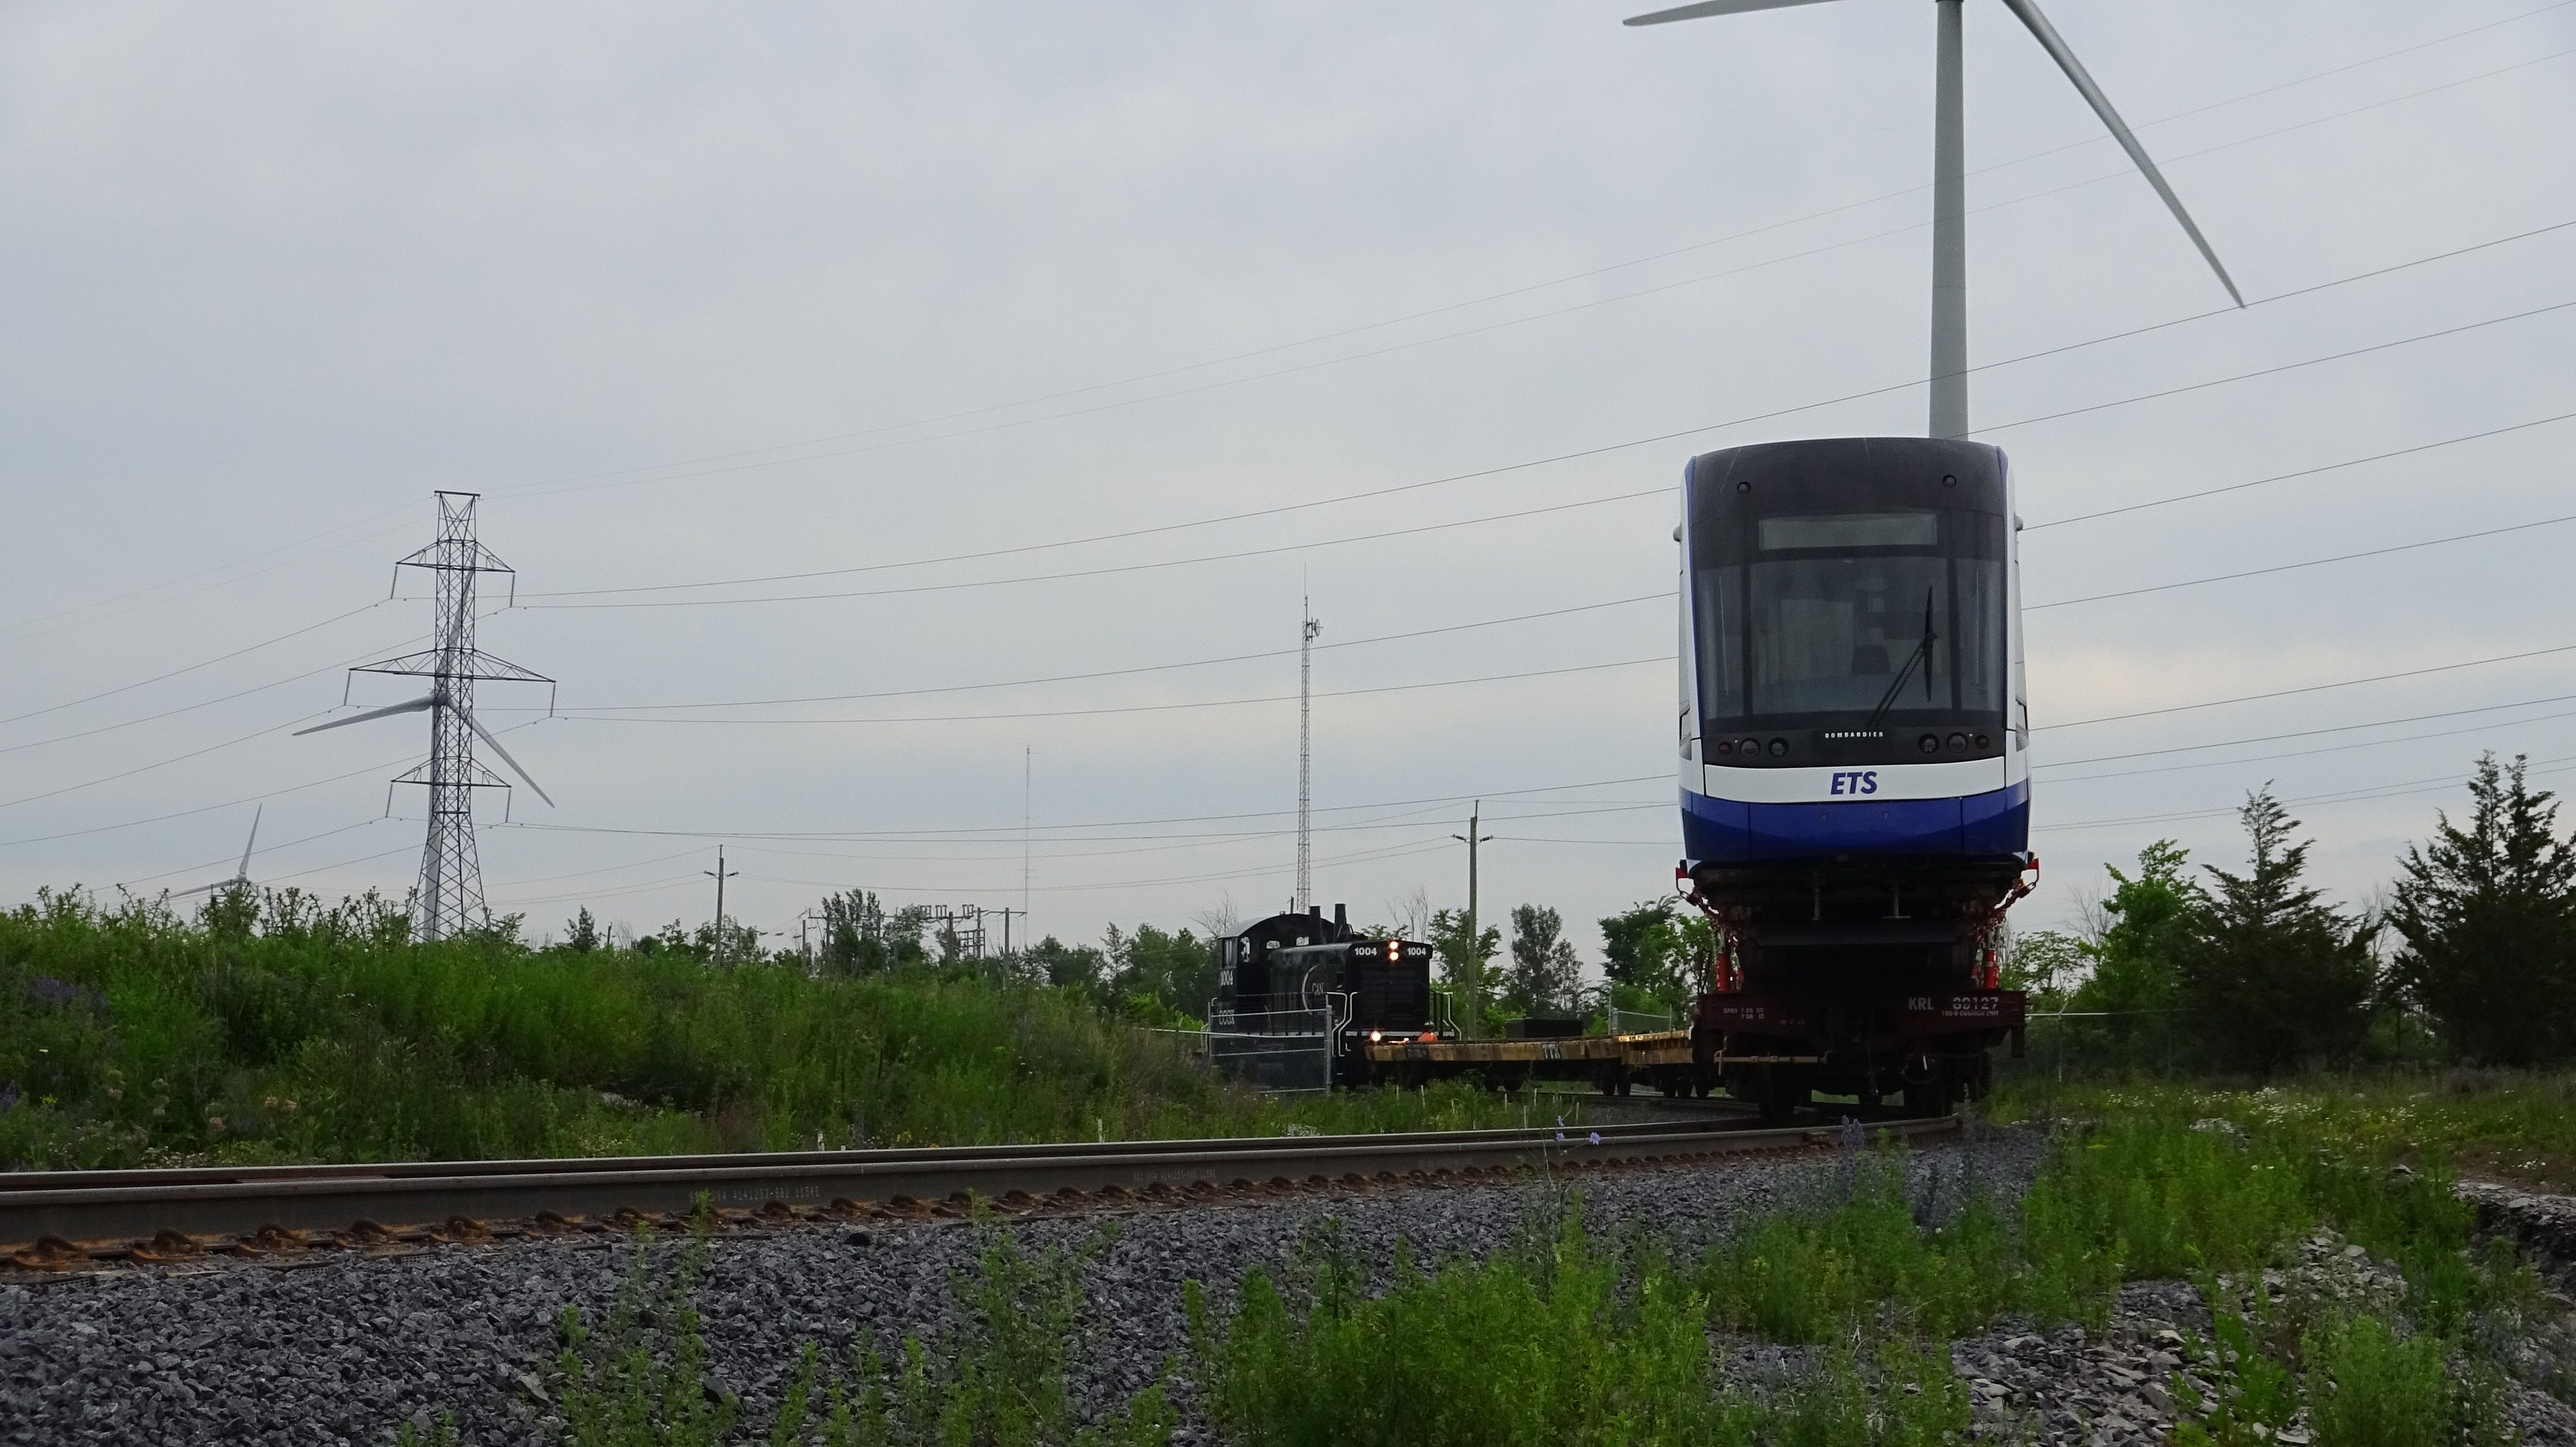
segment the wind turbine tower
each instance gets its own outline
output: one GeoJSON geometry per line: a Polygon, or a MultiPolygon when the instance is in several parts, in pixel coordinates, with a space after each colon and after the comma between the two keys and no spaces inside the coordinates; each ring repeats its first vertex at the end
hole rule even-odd
{"type": "MultiPolygon", "coordinates": [[[[1929,435],[1941,439],[1963,439],[1969,435],[1967,337],[1963,58],[1963,0],[1936,0],[1936,89],[1929,435]]],[[[2240,308],[2244,300],[2213,249],[2140,143],[2034,0],[2002,0],[2061,69],[2128,154],[2240,308]]],[[[1624,25],[1639,26],[1819,3],[1823,0],[1703,0],[1626,19],[1624,25]]]]}
{"type": "Polygon", "coordinates": [[[478,494],[438,491],[438,540],[397,563],[397,591],[402,567],[420,568],[435,574],[436,621],[432,648],[351,669],[352,676],[367,673],[424,676],[432,683],[426,696],[298,731],[307,734],[405,713],[428,711],[432,716],[430,758],[392,782],[425,785],[429,799],[428,830],[413,907],[415,938],[435,940],[490,923],[479,874],[471,801],[476,788],[509,788],[508,782],[474,759],[478,738],[551,807],[551,799],[475,716],[474,686],[479,680],[554,684],[549,678],[481,651],[475,643],[477,576],[483,573],[511,574],[514,597],[515,572],[478,542],[475,533],[478,494]]]}

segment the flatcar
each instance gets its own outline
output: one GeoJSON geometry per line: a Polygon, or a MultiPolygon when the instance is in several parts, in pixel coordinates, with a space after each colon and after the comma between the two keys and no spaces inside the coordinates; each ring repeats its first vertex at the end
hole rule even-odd
{"type": "Polygon", "coordinates": [[[1318,907],[1270,916],[1219,942],[1218,991],[1209,1011],[1210,1034],[1219,1064],[1273,1087],[1355,1084],[1365,1073],[1364,1046],[1389,1039],[1446,1039],[1457,1034],[1431,987],[1432,948],[1427,943],[1369,935],[1350,926],[1346,907],[1337,904],[1329,920],[1318,907]]]}
{"type": "Polygon", "coordinates": [[[2006,454],[1988,444],[1920,438],[1856,438],[1764,443],[1705,453],[1688,462],[1681,494],[1679,776],[1684,853],[1676,883],[1716,926],[1720,947],[1691,1027],[1697,1065],[1780,1117],[1821,1091],[1933,1110],[1984,1089],[1993,1048],[2020,1041],[2023,997],[1998,987],[1994,945],[2004,910],[2036,883],[2037,859],[2029,850],[2030,727],[2022,649],[2013,482],[2006,454]]]}

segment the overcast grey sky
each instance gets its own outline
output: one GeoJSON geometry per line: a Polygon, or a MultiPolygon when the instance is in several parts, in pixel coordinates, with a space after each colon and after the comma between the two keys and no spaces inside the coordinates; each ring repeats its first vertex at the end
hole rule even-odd
{"type": "MultiPolygon", "coordinates": [[[[1486,908],[1541,901],[1579,922],[1670,889],[1673,484],[1691,452],[1766,438],[1921,430],[1933,7],[1916,0],[1850,1],[1680,26],[1624,30],[1618,4],[11,6],[0,12],[0,466],[8,479],[0,643],[0,899],[66,883],[182,888],[222,877],[265,799],[257,878],[335,893],[411,883],[423,800],[385,785],[426,746],[418,718],[288,738],[341,703],[344,665],[414,646],[427,603],[385,600],[392,560],[429,540],[433,488],[481,491],[483,540],[519,570],[519,606],[482,622],[487,649],[562,680],[558,720],[540,690],[486,687],[485,713],[560,805],[522,795],[481,836],[490,899],[552,929],[580,903],[639,929],[707,917],[717,835],[746,921],[778,931],[829,888],[862,885],[901,902],[1019,904],[1025,759],[1036,928],[1068,937],[1284,902],[1292,885],[1299,591],[1326,625],[1316,664],[1317,895],[1375,919],[1414,888],[1462,904],[1465,798],[1487,799],[1486,908]],[[1413,485],[1409,491],[1100,543],[1075,540],[1413,485]]],[[[1973,417],[2016,460],[2030,601],[2045,604],[2575,515],[2576,348],[2576,303],[2576,226],[2576,189],[2576,7],[2561,0],[2049,1],[2054,21],[2138,130],[2256,306],[2227,315],[2218,285],[2073,91],[2000,4],[1968,3],[1973,417]],[[2426,450],[2087,522],[2058,519],[2438,444],[2426,450]]],[[[2576,776],[2576,651],[2104,723],[2087,720],[2567,647],[2569,523],[2028,615],[2045,885],[2019,923],[2053,924],[2154,837],[2235,862],[2234,804],[2268,778],[2316,837],[2323,881],[2353,900],[2383,882],[2482,749],[2528,752],[2553,786],[2576,776]]]]}

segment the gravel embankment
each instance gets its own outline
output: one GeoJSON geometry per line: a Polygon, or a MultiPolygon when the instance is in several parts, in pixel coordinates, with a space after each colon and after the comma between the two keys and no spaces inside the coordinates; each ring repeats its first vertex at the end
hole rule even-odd
{"type": "MultiPolygon", "coordinates": [[[[628,1274],[636,1247],[622,1237],[450,1247],[395,1261],[322,1253],[291,1269],[226,1260],[191,1269],[117,1273],[34,1289],[0,1286],[0,1441],[373,1444],[389,1439],[396,1423],[453,1410],[469,1442],[529,1441],[549,1411],[535,1395],[558,1348],[557,1319],[567,1303],[601,1315],[628,1274]]],[[[1124,1401],[1185,1345],[1181,1283],[1191,1278],[1229,1289],[1249,1268],[1292,1261],[1315,1223],[1335,1219],[1350,1250],[1382,1271],[1403,1239],[1417,1260],[1500,1248],[1546,1203],[1542,1187],[1493,1185],[1027,1221],[1011,1228],[1031,1245],[1089,1242],[1109,1223],[1117,1234],[1092,1271],[1076,1391],[1085,1413],[1124,1401]]],[[[715,1380],[745,1397],[747,1422],[765,1423],[805,1341],[844,1362],[862,1330],[885,1342],[947,1322],[953,1277],[974,1263],[973,1232],[954,1224],[869,1224],[863,1227],[795,1227],[771,1236],[719,1236],[700,1292],[715,1380]]],[[[1594,1229],[1649,1232],[1683,1249],[1750,1215],[1834,1191],[1851,1166],[1832,1154],[1571,1176],[1594,1229]]],[[[2007,1134],[1919,1153],[1913,1163],[1918,1188],[1953,1196],[1967,1177],[2016,1193],[2037,1166],[2039,1140],[2007,1134]]]]}

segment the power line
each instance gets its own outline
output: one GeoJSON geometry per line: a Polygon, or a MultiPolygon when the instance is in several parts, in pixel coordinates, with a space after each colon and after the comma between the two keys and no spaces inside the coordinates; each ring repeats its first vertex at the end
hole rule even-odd
{"type": "MultiPolygon", "coordinates": [[[[496,827],[552,832],[572,832],[638,836],[707,839],[865,842],[893,838],[940,838],[979,834],[1008,835],[999,842],[1013,841],[1022,825],[1005,825],[897,831],[724,831],[641,829],[520,822],[496,827]]],[[[1494,789],[1440,796],[1318,807],[1316,813],[1338,813],[1419,805],[1451,804],[1474,797],[1509,797],[1671,780],[1670,771],[1646,775],[1509,789],[1494,789]]],[[[1290,817],[1292,811],[1259,810],[1194,816],[1173,816],[1032,826],[1039,832],[1085,829],[1137,828],[1174,824],[1222,822],[1246,819],[1290,817]]]]}
{"type": "MultiPolygon", "coordinates": [[[[947,722],[1155,711],[1282,702],[1289,696],[1056,710],[953,715],[859,718],[633,718],[629,713],[690,708],[732,708],[926,695],[1112,677],[1282,656],[1293,649],[1161,665],[1141,665],[1074,675],[809,698],[646,705],[598,706],[589,711],[564,713],[560,717],[593,722],[784,725],[947,722]]],[[[2196,579],[2181,580],[2103,594],[2027,605],[2026,611],[2038,611],[2290,571],[2500,535],[2576,521],[2576,514],[2535,522],[2196,579]]],[[[1350,646],[1553,616],[1637,602],[1670,600],[1670,591],[1603,603],[1332,645],[1350,646]]],[[[1546,675],[1523,673],[1450,681],[1456,683],[1486,682],[1546,675]]],[[[1426,683],[1332,693],[1324,696],[1448,685],[1426,683]]],[[[1648,659],[1583,666],[1605,669],[1659,661],[1648,659]]],[[[2054,726],[2074,727],[2100,719],[2054,726]]]]}
{"type": "MultiPolygon", "coordinates": [[[[753,700],[585,706],[593,712],[635,712],[705,708],[735,708],[859,701],[1061,683],[1279,658],[1295,654],[1296,649],[1275,649],[1220,657],[1022,679],[845,694],[777,698],[753,700]]],[[[1317,651],[1366,646],[1559,617],[1646,602],[1671,601],[1677,595],[1670,589],[1659,592],[1510,616],[1313,645],[1317,651]]]]}
{"type": "MultiPolygon", "coordinates": [[[[1011,577],[918,584],[882,588],[724,598],[650,599],[629,598],[611,602],[561,603],[537,602],[522,606],[550,609],[668,608],[824,601],[966,590],[1154,571],[1311,550],[1509,520],[1653,496],[1670,496],[1671,488],[1663,487],[1452,521],[1220,553],[1011,577]]],[[[2488,328],[2576,307],[2574,299],[2243,373],[2024,418],[1975,430],[1983,435],[2271,376],[2488,328]]],[[[1755,417],[1740,418],[1481,470],[1357,493],[1298,507],[1387,496],[1458,481],[1492,476],[1666,442],[1828,404],[1818,402],[1755,417]]],[[[606,593],[654,593],[767,581],[758,577],[712,583],[643,585],[553,594],[534,594],[530,597],[593,597],[606,593]]],[[[1168,525],[1078,541],[1096,541],[1207,524],[1168,525]]],[[[1848,395],[1840,401],[1923,385],[1917,381],[1848,395]]],[[[906,563],[835,571],[848,573],[914,565],[906,563]]],[[[1030,545],[1013,551],[1032,551],[1071,543],[1030,545]]],[[[1232,521],[1261,514],[1239,514],[1207,521],[1232,521]]],[[[2090,343],[2080,343],[2031,356],[2050,355],[2090,343]]],[[[2562,230],[2576,225],[2574,220],[2545,229],[2562,230]]],[[[1284,507],[1264,510],[1268,514],[1294,509],[1284,507]]],[[[2248,303],[2249,307],[2263,305],[2269,298],[2248,303]]],[[[2228,314],[2210,311],[2199,316],[2228,314]]]]}
{"type": "MultiPolygon", "coordinates": [[[[1282,873],[1280,865],[1264,865],[1195,874],[1091,883],[1038,886],[1035,891],[1051,893],[1100,892],[1259,877],[1282,873]]],[[[1320,867],[1334,867],[1430,853],[1447,848],[1446,838],[1437,841],[1396,844],[1318,860],[1320,867]]],[[[1010,889],[977,890],[924,885],[886,884],[884,891],[916,894],[1009,895],[1010,889]]],[[[766,882],[825,888],[842,887],[838,882],[758,875],[746,876],[766,882]]]]}
{"type": "MultiPolygon", "coordinates": [[[[345,660],[254,687],[176,707],[160,712],[31,741],[0,747],[0,755],[99,735],[160,720],[249,696],[334,671],[384,652],[381,647],[350,656],[345,660]]],[[[423,635],[415,635],[415,639],[387,647],[407,647],[423,635]]]]}
{"type": "Polygon", "coordinates": [[[135,607],[72,622],[53,629],[36,629],[34,625],[65,618],[157,592],[174,585],[223,572],[249,562],[290,550],[383,518],[416,510],[416,504],[407,504],[402,508],[380,513],[239,559],[175,579],[170,579],[141,588],[22,621],[7,630],[10,641],[44,636],[163,604],[274,571],[278,568],[353,546],[400,529],[400,524],[357,538],[353,538],[302,558],[293,558],[194,589],[140,603],[135,607]]]}
{"type": "Polygon", "coordinates": [[[2103,716],[2044,726],[2054,731],[2105,723],[2145,718],[2245,702],[2266,700],[2379,682],[2417,677],[2498,663],[2576,652],[2576,643],[2510,654],[2234,697],[2103,716]]]}
{"type": "MultiPolygon", "coordinates": [[[[2371,801],[2447,790],[2463,783],[2471,775],[2452,773],[2278,801],[2287,808],[2371,801]]],[[[2033,832],[2054,832],[2077,829],[2173,822],[2202,818],[2222,817],[2239,813],[2242,806],[2225,807],[2105,819],[2073,821],[2034,827],[2033,832]]],[[[2532,761],[2532,773],[2556,772],[2576,761],[2576,754],[2532,761]]]]}
{"type": "Polygon", "coordinates": [[[74,707],[144,687],[224,662],[333,625],[371,610],[380,605],[372,603],[244,647],[136,682],[0,719],[0,726],[74,707]]]}
{"type": "MultiPolygon", "coordinates": [[[[776,726],[912,724],[1152,713],[1298,701],[1296,694],[1150,704],[970,714],[818,718],[652,718],[567,712],[557,716],[573,721],[648,724],[776,726]]],[[[1653,664],[1671,665],[1669,655],[1510,673],[1326,691],[1313,695],[1318,698],[1337,698],[1549,677],[1653,664]]]]}
{"type": "Polygon", "coordinates": [[[2536,521],[2308,560],[2042,603],[2025,605],[2025,612],[2080,605],[2273,574],[2516,533],[2576,521],[2576,515],[2566,515],[2536,521]]]}
{"type": "Polygon", "coordinates": [[[126,778],[199,757],[273,733],[281,728],[323,715],[309,714],[282,724],[265,725],[251,732],[217,743],[108,775],[0,802],[0,810],[54,797],[126,778]]]}
{"type": "Polygon", "coordinates": [[[2573,299],[2345,351],[2111,401],[2037,415],[1975,430],[1981,435],[2199,391],[2243,381],[2273,376],[2322,364],[2367,355],[2562,311],[2576,306],[2573,299]]]}
{"type": "MultiPolygon", "coordinates": [[[[178,875],[195,873],[233,863],[235,858],[230,853],[208,862],[165,871],[122,882],[116,887],[125,889],[178,875]]],[[[384,821],[380,818],[371,818],[272,845],[262,853],[271,854],[384,821]]]]}
{"type": "Polygon", "coordinates": [[[2449,710],[2362,723],[2351,723],[2198,744],[2161,747],[2034,765],[2035,770],[2079,767],[2087,764],[2123,761],[2192,752],[2396,726],[2413,723],[2576,701],[2576,694],[2564,694],[2510,703],[2449,710]]]}
{"type": "Polygon", "coordinates": [[[2051,788],[2061,785],[2266,762],[2442,738],[2576,717],[2576,712],[2561,712],[2478,724],[2464,727],[2240,758],[2212,760],[2074,776],[2050,781],[2051,788]]]}
{"type": "MultiPolygon", "coordinates": [[[[941,433],[825,452],[738,462],[697,471],[671,472],[667,468],[694,466],[692,462],[563,480],[563,485],[531,484],[523,491],[537,495],[692,479],[866,454],[1028,426],[1238,386],[1477,335],[1733,276],[1919,230],[1927,223],[1917,223],[1804,250],[1737,267],[1470,328],[1357,352],[1300,363],[1268,371],[1024,418],[999,421],[941,433]],[[648,470],[657,476],[632,476],[648,470]]],[[[2576,53],[2575,49],[2557,52],[2271,130],[2165,159],[2169,166],[2228,150],[2487,80],[2576,53]]],[[[701,461],[714,462],[865,437],[979,415],[1173,375],[1223,364],[1214,362],[1186,366],[1111,383],[1096,384],[1017,403],[999,404],[912,423],[892,424],[808,441],[709,457],[701,461]]],[[[2123,169],[1973,209],[1972,214],[1981,214],[2124,178],[2132,173],[2123,169]]],[[[1240,360],[1395,324],[1391,322],[1363,326],[1298,343],[1281,344],[1223,360],[1240,360]]],[[[1409,320],[1523,293],[1559,283],[1544,283],[1399,319],[1409,320]]],[[[1863,201],[1798,219],[1816,219],[1873,203],[1863,201]]],[[[1738,239],[1796,222],[1784,222],[1721,239],[1738,239]]],[[[1573,280],[1639,263],[1625,263],[1563,280],[1573,280]]],[[[1893,199],[1924,188],[1917,186],[1872,200],[1893,199]]],[[[2002,167],[1983,167],[1979,174],[2002,167]]],[[[2088,136],[2085,145],[2099,139],[2088,136]]]]}
{"type": "Polygon", "coordinates": [[[2576,419],[2576,412],[2567,412],[2393,450],[2215,488],[2206,489],[2025,525],[2026,532],[2105,518],[2220,495],[2392,459],[2555,424],[2576,419]]]}
{"type": "MultiPolygon", "coordinates": [[[[786,706],[816,703],[865,701],[1085,681],[1285,657],[1294,649],[1276,649],[1221,657],[1016,679],[846,694],[648,704],[589,704],[579,717],[595,720],[597,714],[699,709],[786,706]]],[[[2508,534],[2576,521],[2576,514],[2527,523],[2200,578],[2174,581],[2107,593],[2024,605],[2027,613],[2291,571],[2508,534]]],[[[1677,595],[1671,589],[1654,593],[1499,618],[1316,645],[1317,649],[1357,647],[1538,620],[1649,602],[1671,602],[1677,595]]]]}
{"type": "MultiPolygon", "coordinates": [[[[245,803],[257,803],[283,795],[321,787],[392,767],[404,761],[409,755],[303,783],[279,787],[227,801],[117,823],[9,840],[0,840],[0,848],[51,842],[123,830],[237,807],[245,803]]],[[[506,733],[532,726],[533,720],[503,727],[495,732],[506,733]]]]}

